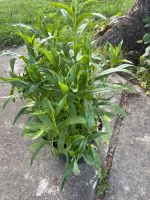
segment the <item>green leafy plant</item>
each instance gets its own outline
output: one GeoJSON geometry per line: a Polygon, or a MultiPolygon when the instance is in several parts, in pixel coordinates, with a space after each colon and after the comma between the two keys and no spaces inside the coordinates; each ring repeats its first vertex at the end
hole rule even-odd
{"type": "Polygon", "coordinates": [[[118,45],[114,46],[110,43],[107,43],[104,47],[100,49],[101,55],[101,60],[103,64],[104,67],[105,65],[105,69],[110,68],[114,68],[119,65],[124,63],[128,63],[131,64],[133,63],[128,60],[124,59],[123,56],[122,49],[123,41],[121,41],[118,45]]]}
{"type": "Polygon", "coordinates": [[[122,57],[122,47],[123,41],[122,41],[117,45],[119,46],[113,46],[112,44],[108,44],[109,48],[108,49],[108,54],[110,62],[111,69],[112,68],[114,67],[117,66],[118,63],[122,63],[127,62],[126,60],[122,59],[123,55],[122,57]]]}
{"type": "Polygon", "coordinates": [[[103,199],[105,197],[106,193],[106,192],[110,186],[109,181],[109,177],[108,179],[109,175],[108,171],[105,170],[107,169],[102,168],[101,177],[101,178],[98,182],[96,189],[96,194],[98,198],[103,199]]]}
{"type": "MultiPolygon", "coordinates": [[[[141,83],[141,85],[144,89],[149,90],[150,90],[150,45],[149,47],[150,41],[150,33],[146,33],[148,34],[145,34],[143,38],[143,42],[147,45],[148,45],[146,49],[145,48],[145,52],[140,58],[140,65],[137,71],[137,76],[138,76],[141,83]]],[[[150,27],[150,18],[146,18],[144,21],[146,22],[144,23],[147,23],[146,27],[150,27]]],[[[148,91],[146,91],[148,92],[146,93],[150,95],[148,91]]]]}
{"type": "MultiPolygon", "coordinates": [[[[98,139],[105,140],[108,144],[111,131],[109,123],[112,117],[117,114],[126,116],[125,111],[115,104],[109,101],[103,100],[103,95],[110,92],[115,93],[125,89],[129,89],[128,85],[119,83],[114,85],[107,80],[110,74],[117,72],[123,72],[130,73],[127,68],[132,65],[125,63],[113,68],[104,70],[103,62],[99,54],[94,54],[92,48],[91,43],[86,35],[84,34],[89,22],[89,17],[99,17],[105,19],[104,16],[98,13],[81,13],[80,11],[84,5],[87,5],[88,1],[84,4],[80,4],[77,0],[72,0],[71,5],[49,2],[50,6],[58,7],[58,11],[54,14],[49,16],[46,23],[39,17],[37,30],[34,30],[32,35],[19,32],[19,34],[25,43],[28,55],[25,56],[12,53],[12,58],[10,62],[10,75],[8,78],[0,77],[1,82],[12,84],[12,89],[5,105],[5,107],[9,100],[15,100],[17,97],[16,90],[19,97],[27,102],[27,105],[21,108],[14,121],[14,124],[22,114],[28,114],[28,120],[24,127],[23,134],[24,136],[33,140],[30,149],[32,154],[31,163],[32,164],[38,153],[45,145],[49,146],[53,155],[63,154],[66,159],[66,168],[61,183],[61,190],[72,173],[76,175],[80,173],[78,162],[82,158],[95,169],[97,176],[101,177],[101,164],[96,144],[98,139]],[[19,74],[15,73],[14,69],[16,57],[24,61],[23,72],[19,74]],[[98,127],[100,122],[105,128],[105,132],[98,127]]],[[[10,52],[4,52],[4,54],[10,54],[10,52]]]]}

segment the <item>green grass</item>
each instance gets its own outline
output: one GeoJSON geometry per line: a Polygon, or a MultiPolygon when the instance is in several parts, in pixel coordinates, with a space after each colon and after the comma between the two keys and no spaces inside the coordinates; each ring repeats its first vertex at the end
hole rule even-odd
{"type": "MultiPolygon", "coordinates": [[[[23,23],[28,24],[35,25],[37,20],[37,17],[39,13],[43,15],[51,10],[50,6],[48,4],[49,0],[0,0],[0,49],[10,46],[14,45],[18,45],[22,43],[22,41],[18,36],[16,33],[15,28],[11,26],[12,24],[17,23],[23,23]]],[[[95,12],[99,12],[109,17],[113,16],[114,15],[121,15],[125,13],[129,8],[133,4],[134,0],[95,0],[96,2],[91,6],[87,9],[93,10],[95,12]]],[[[64,0],[59,0],[62,1],[64,0]]],[[[67,1],[70,2],[69,0],[67,1]]]]}
{"type": "Polygon", "coordinates": [[[11,26],[12,24],[16,23],[35,24],[36,22],[38,13],[41,12],[45,11],[45,7],[47,2],[49,1],[45,0],[41,0],[43,1],[37,0],[0,0],[0,48],[3,48],[7,46],[17,45],[21,43],[22,41],[18,36],[16,33],[15,28],[11,26]]]}

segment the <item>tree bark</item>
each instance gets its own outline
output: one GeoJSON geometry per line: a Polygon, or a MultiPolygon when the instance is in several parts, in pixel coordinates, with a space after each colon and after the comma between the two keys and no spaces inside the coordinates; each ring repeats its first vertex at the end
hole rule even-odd
{"type": "Polygon", "coordinates": [[[145,46],[146,45],[137,43],[137,41],[142,39],[143,37],[149,30],[145,27],[144,18],[149,17],[150,17],[150,0],[136,0],[135,4],[127,14],[114,20],[112,20],[104,30],[98,32],[96,36],[96,41],[95,43],[96,47],[106,44],[108,42],[113,44],[114,45],[118,45],[118,44],[122,39],[123,41],[123,49],[127,52],[131,52],[128,54],[128,58],[134,61],[135,60],[144,52],[145,46]]]}

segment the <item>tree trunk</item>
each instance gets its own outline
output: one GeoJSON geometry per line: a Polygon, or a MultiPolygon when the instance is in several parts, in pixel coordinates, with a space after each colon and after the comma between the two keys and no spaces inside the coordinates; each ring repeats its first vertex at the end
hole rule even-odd
{"type": "Polygon", "coordinates": [[[150,18],[150,0],[136,0],[135,4],[134,5],[130,11],[125,15],[114,20],[103,30],[99,32],[96,36],[96,43],[95,43],[97,47],[101,45],[103,45],[108,42],[113,44],[116,45],[122,40],[123,40],[123,49],[127,52],[131,52],[128,54],[128,58],[134,61],[133,56],[135,60],[144,52],[145,46],[146,45],[137,43],[137,41],[142,39],[144,35],[149,31],[146,27],[145,29],[145,24],[143,21],[143,19],[149,16],[150,18]],[[134,52],[134,55],[131,54],[134,52]]]}

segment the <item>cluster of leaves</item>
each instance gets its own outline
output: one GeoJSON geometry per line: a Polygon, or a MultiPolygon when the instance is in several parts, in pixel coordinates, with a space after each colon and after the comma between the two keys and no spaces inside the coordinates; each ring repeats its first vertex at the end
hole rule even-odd
{"type": "Polygon", "coordinates": [[[107,190],[110,186],[108,178],[109,176],[108,171],[105,170],[107,169],[102,168],[101,177],[101,178],[98,183],[96,189],[96,193],[98,198],[103,199],[105,197],[106,193],[107,190]]]}
{"type": "MultiPolygon", "coordinates": [[[[107,81],[109,75],[116,72],[128,72],[127,67],[131,66],[128,62],[110,69],[104,70],[104,64],[101,55],[93,53],[91,43],[85,34],[85,31],[89,23],[89,17],[94,16],[106,19],[103,15],[95,13],[81,13],[82,8],[87,5],[90,1],[79,4],[77,0],[73,0],[69,5],[52,2],[48,3],[52,6],[59,8],[55,14],[49,16],[46,23],[39,17],[37,30],[27,26],[24,27],[32,30],[33,35],[20,32],[18,33],[25,42],[28,55],[25,56],[21,55],[13,54],[10,64],[10,77],[7,78],[1,77],[2,82],[11,84],[12,86],[9,99],[14,100],[17,96],[15,90],[20,98],[27,101],[27,105],[22,108],[17,115],[14,122],[23,114],[28,114],[28,119],[23,131],[24,136],[34,141],[31,147],[32,157],[31,164],[40,150],[46,145],[49,146],[53,154],[63,154],[66,158],[66,169],[61,184],[61,189],[72,173],[78,175],[80,171],[78,164],[78,160],[82,158],[95,169],[97,175],[100,177],[101,173],[101,166],[96,143],[98,138],[109,143],[109,137],[111,130],[109,123],[113,115],[118,114],[125,116],[127,114],[120,107],[113,103],[97,97],[97,93],[101,97],[105,94],[110,92],[114,93],[128,88],[127,84],[113,84],[107,81]],[[19,74],[15,73],[14,66],[16,58],[22,59],[24,63],[22,73],[19,74]],[[105,128],[105,132],[100,130],[97,124],[101,121],[105,128]]],[[[115,60],[116,66],[118,64],[115,60]]],[[[6,54],[9,52],[3,52],[6,54]]]]}
{"type": "Polygon", "coordinates": [[[119,46],[114,46],[110,43],[107,43],[104,47],[100,49],[101,53],[101,57],[103,62],[103,66],[105,66],[105,68],[115,68],[118,64],[129,63],[127,64],[131,64],[133,63],[123,58],[122,49],[123,41],[122,41],[117,45],[119,46]]]}
{"type": "MultiPolygon", "coordinates": [[[[146,46],[147,44],[147,49],[146,47],[145,52],[140,58],[140,67],[138,68],[137,75],[139,77],[141,84],[142,87],[147,90],[150,90],[150,33],[147,33],[143,38],[143,40],[145,44],[146,46]]],[[[150,28],[150,18],[146,18],[144,21],[146,22],[144,23],[147,23],[146,27],[149,28],[150,28]]],[[[149,91],[146,92],[149,93],[149,91]]]]}

